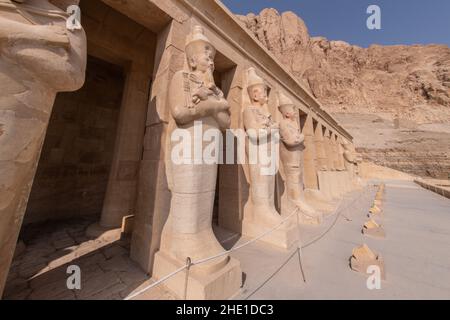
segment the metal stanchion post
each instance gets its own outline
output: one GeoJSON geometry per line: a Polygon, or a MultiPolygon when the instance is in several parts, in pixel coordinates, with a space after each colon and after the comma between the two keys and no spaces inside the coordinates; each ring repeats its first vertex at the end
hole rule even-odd
{"type": "Polygon", "coordinates": [[[306,282],[306,280],[303,268],[302,261],[302,248],[300,234],[300,230],[299,215],[299,211],[298,209],[296,216],[297,225],[297,229],[299,234],[299,238],[297,250],[299,262],[299,265],[303,280],[303,282],[307,283],[306,282]]]}
{"type": "Polygon", "coordinates": [[[186,262],[186,272],[185,279],[184,296],[184,300],[188,299],[187,298],[188,281],[190,268],[192,264],[191,258],[189,257],[187,257],[186,262]]]}

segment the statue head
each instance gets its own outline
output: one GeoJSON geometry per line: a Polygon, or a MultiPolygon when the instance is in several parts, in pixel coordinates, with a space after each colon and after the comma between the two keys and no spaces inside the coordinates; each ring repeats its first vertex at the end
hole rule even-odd
{"type": "Polygon", "coordinates": [[[247,89],[250,100],[253,104],[258,104],[262,106],[268,103],[268,98],[270,93],[270,89],[262,78],[257,75],[254,68],[250,68],[248,71],[248,85],[247,89]]]}
{"type": "Polygon", "coordinates": [[[285,119],[295,119],[295,118],[297,114],[297,109],[294,105],[291,99],[285,95],[280,91],[278,93],[278,109],[285,119]]]}
{"type": "Polygon", "coordinates": [[[203,73],[209,72],[212,74],[214,71],[214,67],[215,49],[207,37],[205,36],[203,28],[200,26],[195,26],[192,31],[190,35],[188,35],[186,43],[186,54],[189,67],[191,71],[199,71],[203,73]]]}

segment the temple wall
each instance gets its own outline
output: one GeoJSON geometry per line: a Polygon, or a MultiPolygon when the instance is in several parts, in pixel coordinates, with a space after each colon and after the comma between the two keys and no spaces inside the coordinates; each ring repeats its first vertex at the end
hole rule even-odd
{"type": "Polygon", "coordinates": [[[59,220],[71,217],[86,216],[98,216],[102,209],[113,155],[117,125],[123,90],[124,80],[123,74],[120,68],[92,57],[88,61],[88,66],[85,84],[81,90],[71,93],[61,93],[57,95],[32,189],[24,219],[24,224],[39,222],[47,220],[59,220]]]}
{"type": "MultiPolygon", "coordinates": [[[[88,51],[90,55],[121,67],[124,73],[124,85],[119,109],[117,101],[118,95],[113,96],[115,103],[107,115],[101,116],[101,123],[117,118],[117,128],[110,123],[101,125],[103,131],[93,125],[88,144],[79,147],[87,154],[71,157],[68,151],[60,151],[60,141],[79,138],[84,132],[70,133],[70,129],[49,128],[48,136],[56,136],[61,133],[57,140],[50,140],[44,148],[42,167],[49,169],[39,171],[31,203],[45,193],[45,187],[40,188],[40,181],[51,181],[52,164],[65,163],[66,159],[82,170],[85,164],[98,165],[100,170],[91,178],[102,185],[97,191],[96,198],[85,208],[79,203],[83,213],[101,211],[99,226],[103,228],[120,228],[123,216],[134,215],[134,225],[131,247],[131,257],[148,273],[152,272],[154,255],[159,249],[162,229],[169,213],[171,196],[167,164],[170,160],[166,152],[172,119],[168,104],[168,86],[174,74],[186,66],[184,49],[186,36],[194,25],[201,25],[217,50],[216,71],[222,88],[231,107],[231,129],[243,128],[242,110],[243,72],[252,66],[272,89],[268,108],[276,120],[280,118],[274,95],[275,91],[283,91],[307,117],[304,132],[306,136],[304,159],[307,167],[304,176],[306,187],[314,191],[316,197],[321,198],[318,171],[326,169],[330,172],[341,166],[337,152],[336,138],[351,141],[352,137],[339,125],[282,65],[278,63],[272,54],[260,44],[220,2],[212,0],[82,0],[80,5],[82,10],[82,21],[87,35],[88,51]],[[96,134],[105,135],[103,139],[94,143],[92,152],[87,149],[96,134]],[[318,122],[326,133],[322,139],[314,130],[318,122]],[[100,209],[100,192],[105,194],[103,204],[100,209]],[[106,178],[107,165],[111,168],[106,178]]],[[[248,198],[249,186],[244,167],[240,165],[221,165],[219,169],[218,204],[218,222],[221,227],[240,233],[242,229],[243,209],[248,198]]],[[[54,117],[59,117],[59,103],[69,110],[74,99],[69,94],[56,103],[54,117]]],[[[35,218],[51,217],[50,213],[38,213],[35,218]]],[[[42,207],[48,211],[52,194],[42,207]]],[[[90,115],[95,116],[97,109],[90,107],[90,115]]],[[[82,187],[73,194],[82,192],[82,187]]],[[[42,210],[35,206],[36,212],[42,210]]]]}

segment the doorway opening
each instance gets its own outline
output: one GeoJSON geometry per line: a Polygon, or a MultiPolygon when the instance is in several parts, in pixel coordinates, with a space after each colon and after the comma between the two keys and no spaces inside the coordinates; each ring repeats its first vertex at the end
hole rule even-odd
{"type": "MultiPolygon", "coordinates": [[[[85,85],[80,90],[69,93],[59,93],[56,97],[24,218],[4,294],[5,298],[24,299],[41,297],[32,295],[43,293],[51,295],[53,290],[45,288],[44,282],[39,289],[33,288],[33,277],[38,278],[53,264],[69,253],[68,248],[78,246],[89,240],[84,234],[87,226],[98,219],[102,208],[112,160],[125,79],[123,68],[88,55],[85,85]]],[[[53,280],[65,274],[65,269],[49,273],[49,277],[53,280]]],[[[69,297],[73,292],[61,288],[61,298],[69,297]]]]}
{"type": "MultiPolygon", "coordinates": [[[[237,65],[229,59],[224,55],[217,51],[215,59],[215,64],[214,79],[217,86],[221,89],[224,94],[225,99],[227,99],[230,92],[231,85],[235,74],[237,65]]],[[[222,210],[220,209],[225,205],[224,201],[226,200],[221,197],[222,192],[221,187],[222,182],[226,173],[225,168],[226,164],[219,164],[216,184],[216,188],[214,204],[213,215],[213,224],[218,226],[219,222],[219,216],[222,210]]],[[[222,135],[223,141],[223,146],[222,155],[225,160],[226,140],[226,135],[224,134],[222,135]]],[[[237,188],[236,193],[237,195],[237,188]]]]}
{"type": "Polygon", "coordinates": [[[87,66],[85,85],[78,92],[58,94],[54,106],[25,215],[24,225],[51,220],[61,220],[76,217],[91,216],[96,219],[101,211],[114,149],[114,145],[124,85],[124,71],[119,67],[99,59],[89,56],[87,66]]]}

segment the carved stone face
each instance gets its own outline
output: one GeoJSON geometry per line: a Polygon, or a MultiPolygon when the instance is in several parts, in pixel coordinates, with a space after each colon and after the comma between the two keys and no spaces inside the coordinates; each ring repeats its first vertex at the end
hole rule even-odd
{"type": "Polygon", "coordinates": [[[249,96],[252,102],[261,105],[261,106],[266,104],[267,102],[268,104],[268,90],[266,85],[262,84],[256,84],[258,85],[254,85],[248,89],[249,96]]]}
{"type": "Polygon", "coordinates": [[[281,112],[284,118],[291,119],[295,118],[296,113],[294,105],[285,105],[280,108],[280,112],[281,112]]]}
{"type": "Polygon", "coordinates": [[[189,57],[189,61],[190,67],[192,71],[199,71],[203,73],[208,72],[208,71],[212,73],[214,72],[214,52],[206,46],[205,45],[204,50],[203,50],[199,52],[192,54],[192,57],[189,57]]]}

